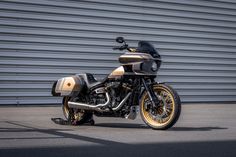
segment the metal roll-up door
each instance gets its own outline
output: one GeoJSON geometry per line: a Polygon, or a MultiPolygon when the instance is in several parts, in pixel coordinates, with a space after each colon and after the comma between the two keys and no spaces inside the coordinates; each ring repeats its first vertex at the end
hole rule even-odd
{"type": "Polygon", "coordinates": [[[53,81],[65,76],[85,72],[94,73],[97,78],[103,78],[119,65],[117,58],[122,52],[112,50],[116,36],[124,36],[131,46],[136,46],[138,40],[146,40],[155,45],[162,57],[163,63],[159,72],[158,81],[170,84],[177,90],[181,97],[182,102],[236,102],[236,3],[232,1],[211,0],[207,1],[199,0],[192,1],[184,0],[102,0],[84,0],[79,1],[65,0],[41,0],[37,1],[29,0],[0,0],[0,104],[51,104],[60,103],[61,98],[52,97],[50,92],[53,81]]]}

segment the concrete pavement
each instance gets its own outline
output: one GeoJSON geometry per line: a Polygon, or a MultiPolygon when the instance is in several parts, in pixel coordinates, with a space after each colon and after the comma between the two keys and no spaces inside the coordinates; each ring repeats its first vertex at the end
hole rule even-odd
{"type": "Polygon", "coordinates": [[[58,125],[52,122],[50,118],[55,117],[59,117],[63,118],[61,107],[0,107],[0,157],[25,157],[32,156],[36,157],[49,156],[77,156],[81,157],[100,156],[104,157],[117,156],[163,156],[168,157],[172,156],[191,157],[209,156],[220,157],[236,157],[236,104],[187,104],[183,105],[181,117],[174,127],[166,131],[158,131],[148,128],[142,121],[140,117],[133,121],[124,119],[114,118],[105,118],[95,117],[95,126],[86,125],[80,126],[70,126],[58,125]]]}

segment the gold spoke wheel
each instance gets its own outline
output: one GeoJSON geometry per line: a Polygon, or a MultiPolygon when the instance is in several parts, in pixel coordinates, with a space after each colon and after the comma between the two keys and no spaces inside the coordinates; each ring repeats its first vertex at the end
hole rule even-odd
{"type": "Polygon", "coordinates": [[[63,113],[66,119],[69,120],[69,114],[72,114],[70,115],[71,120],[76,121],[77,121],[77,124],[82,124],[86,122],[88,120],[92,118],[92,113],[89,113],[84,110],[75,109],[71,108],[69,108],[68,104],[68,100],[69,102],[71,98],[69,97],[64,97],[62,109],[63,111],[63,113]]]}
{"type": "Polygon", "coordinates": [[[172,126],[173,126],[179,117],[181,108],[180,100],[178,94],[170,87],[166,85],[163,84],[153,85],[154,94],[155,93],[160,102],[161,103],[157,106],[159,107],[154,107],[151,103],[148,95],[145,91],[143,95],[142,95],[140,107],[141,116],[144,121],[146,124],[154,129],[167,129],[172,126]]]}

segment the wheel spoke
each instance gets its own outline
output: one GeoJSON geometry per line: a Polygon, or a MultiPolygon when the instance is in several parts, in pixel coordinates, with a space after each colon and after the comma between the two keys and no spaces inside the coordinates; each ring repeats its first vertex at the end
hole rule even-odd
{"type": "Polygon", "coordinates": [[[156,108],[151,108],[147,106],[150,105],[150,101],[148,95],[144,98],[144,102],[143,109],[144,115],[148,122],[155,126],[155,125],[160,126],[167,124],[173,114],[174,107],[173,109],[174,102],[173,98],[171,94],[171,93],[163,88],[159,89],[158,88],[154,91],[160,102],[160,103],[158,107],[156,108]]]}

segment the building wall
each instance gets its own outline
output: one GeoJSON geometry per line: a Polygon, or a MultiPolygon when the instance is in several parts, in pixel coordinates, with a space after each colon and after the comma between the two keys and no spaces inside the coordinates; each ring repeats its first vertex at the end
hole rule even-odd
{"type": "Polygon", "coordinates": [[[159,72],[158,81],[167,83],[173,86],[179,93],[183,102],[236,102],[236,2],[228,0],[196,0],[192,1],[186,0],[85,0],[79,1],[65,0],[0,0],[0,104],[52,104],[61,102],[61,98],[51,97],[50,90],[53,81],[64,76],[85,72],[94,73],[98,79],[104,77],[119,65],[117,58],[122,52],[111,50],[115,43],[114,39],[118,36],[123,36],[131,46],[136,46],[138,40],[146,40],[155,45],[162,57],[163,63],[159,72]]]}

